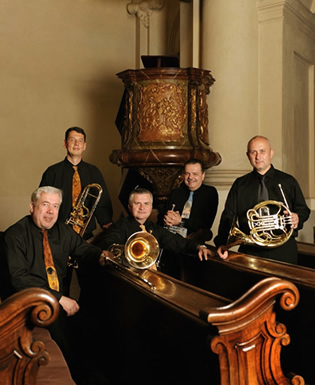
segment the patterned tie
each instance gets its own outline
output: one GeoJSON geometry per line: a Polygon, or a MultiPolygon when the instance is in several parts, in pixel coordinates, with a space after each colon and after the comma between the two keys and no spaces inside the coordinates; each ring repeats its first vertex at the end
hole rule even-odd
{"type": "Polygon", "coordinates": [[[51,251],[48,240],[47,230],[42,230],[43,238],[43,251],[46,270],[48,281],[49,287],[55,291],[59,291],[59,282],[57,273],[55,267],[52,254],[51,251]]]}
{"type": "Polygon", "coordinates": [[[269,195],[267,187],[265,183],[265,175],[263,175],[260,179],[260,184],[258,190],[258,202],[260,202],[265,201],[269,199],[269,195]]]}
{"type": "MultiPolygon", "coordinates": [[[[77,166],[73,166],[74,172],[72,182],[72,206],[74,207],[76,204],[81,193],[81,184],[80,177],[78,172],[78,168],[77,166]]],[[[73,225],[73,229],[78,233],[80,232],[81,228],[80,226],[73,225]]]]}
{"type": "Polygon", "coordinates": [[[189,197],[184,206],[182,214],[181,218],[182,217],[184,219],[189,219],[191,211],[193,200],[193,191],[190,191],[190,193],[189,197]]]}

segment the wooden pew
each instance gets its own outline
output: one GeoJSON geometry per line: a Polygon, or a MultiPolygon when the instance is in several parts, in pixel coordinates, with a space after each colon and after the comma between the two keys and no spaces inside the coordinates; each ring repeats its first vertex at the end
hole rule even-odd
{"type": "MultiPolygon", "coordinates": [[[[113,384],[122,384],[136,382],[137,384],[164,385],[176,384],[187,385],[197,384],[222,385],[284,385],[292,383],[290,377],[283,373],[280,359],[282,347],[289,339],[285,326],[276,322],[276,309],[280,307],[281,311],[294,310],[299,300],[299,292],[292,283],[276,278],[269,278],[260,282],[235,301],[213,293],[192,286],[156,271],[146,270],[140,273],[128,272],[115,266],[109,266],[105,272],[93,277],[93,282],[100,284],[91,288],[94,293],[100,293],[94,302],[102,304],[97,319],[103,333],[95,327],[95,338],[90,339],[96,343],[90,348],[98,356],[102,358],[107,376],[111,379],[113,384]],[[102,317],[106,308],[106,315],[102,317]]],[[[304,384],[303,378],[295,375],[294,380],[298,384],[304,384]]],[[[94,310],[95,304],[90,304],[94,310]]]]}
{"type": "Polygon", "coordinates": [[[1,385],[75,385],[71,378],[69,370],[61,352],[55,343],[51,338],[49,332],[44,328],[50,325],[57,317],[59,310],[59,305],[56,299],[49,292],[36,288],[24,290],[13,295],[1,303],[0,308],[0,381],[1,385]]]}
{"type": "Polygon", "coordinates": [[[306,267],[315,268],[315,244],[313,244],[302,242],[297,242],[298,252],[298,265],[306,267]]]}
{"type": "Polygon", "coordinates": [[[300,293],[300,303],[293,312],[288,314],[281,311],[277,311],[277,318],[287,326],[291,341],[290,345],[285,349],[282,355],[283,370],[286,372],[291,370],[305,378],[307,384],[315,385],[315,373],[313,369],[314,358],[313,351],[315,344],[315,270],[307,267],[288,264],[230,251],[228,260],[222,260],[218,257],[214,257],[202,264],[195,258],[184,256],[182,261],[183,277],[187,283],[197,285],[207,291],[213,291],[218,294],[234,300],[251,287],[261,280],[270,277],[276,277],[287,280],[295,284],[300,293]]]}

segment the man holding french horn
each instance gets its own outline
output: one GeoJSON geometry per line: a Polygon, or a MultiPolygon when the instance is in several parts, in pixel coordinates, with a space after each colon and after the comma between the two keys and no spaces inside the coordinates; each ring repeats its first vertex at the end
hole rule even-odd
{"type": "Polygon", "coordinates": [[[298,255],[296,241],[298,230],[302,229],[304,222],[309,218],[310,210],[307,205],[300,187],[296,179],[290,175],[274,168],[271,163],[274,153],[269,141],[265,136],[255,136],[247,144],[247,157],[253,167],[253,171],[235,180],[229,192],[221,218],[218,233],[214,240],[217,247],[217,253],[223,259],[228,258],[228,249],[235,245],[240,245],[239,252],[285,262],[296,264],[298,255]]]}

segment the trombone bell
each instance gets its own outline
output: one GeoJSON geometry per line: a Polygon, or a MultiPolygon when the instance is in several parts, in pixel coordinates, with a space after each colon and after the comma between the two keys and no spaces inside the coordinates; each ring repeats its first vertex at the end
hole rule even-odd
{"type": "MultiPolygon", "coordinates": [[[[158,258],[160,251],[159,245],[155,237],[151,234],[145,231],[141,231],[133,234],[128,238],[125,245],[114,244],[108,249],[114,256],[114,260],[120,260],[123,255],[128,264],[137,269],[146,269],[150,267],[155,263],[158,258]]],[[[120,262],[122,265],[123,261],[120,262]]]]}
{"type": "Polygon", "coordinates": [[[160,251],[159,245],[155,237],[151,234],[145,231],[141,231],[133,234],[129,237],[125,245],[125,257],[128,263],[132,266],[138,269],[145,269],[151,267],[156,261],[159,255],[160,251]]]}

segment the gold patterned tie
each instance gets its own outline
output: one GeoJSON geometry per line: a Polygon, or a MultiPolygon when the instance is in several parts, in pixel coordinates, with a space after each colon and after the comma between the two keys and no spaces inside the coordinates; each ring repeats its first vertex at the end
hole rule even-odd
{"type": "MultiPolygon", "coordinates": [[[[79,197],[81,193],[81,184],[80,177],[78,172],[78,168],[77,166],[73,166],[74,172],[72,182],[72,206],[74,207],[76,204],[79,197]]],[[[80,226],[73,225],[73,229],[78,233],[80,232],[81,228],[80,226]]]]}
{"type": "Polygon", "coordinates": [[[48,239],[47,230],[42,230],[43,238],[43,251],[46,270],[48,281],[49,287],[54,290],[59,291],[59,282],[57,272],[54,263],[53,258],[49,244],[48,239]]]}

